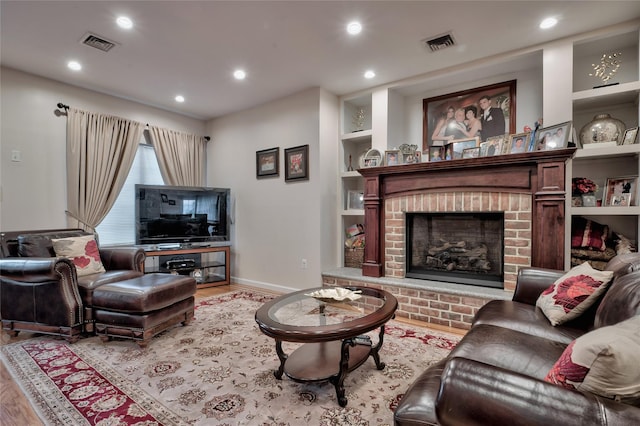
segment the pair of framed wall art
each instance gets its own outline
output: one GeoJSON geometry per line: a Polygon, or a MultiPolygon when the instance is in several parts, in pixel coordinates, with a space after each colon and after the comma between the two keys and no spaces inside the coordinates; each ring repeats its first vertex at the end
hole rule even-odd
{"type": "MultiPolygon", "coordinates": [[[[297,181],[309,179],[309,145],[302,145],[291,148],[285,148],[284,153],[285,181],[297,181]]],[[[280,147],[273,148],[262,150],[256,152],[256,179],[278,177],[280,173],[279,160],[280,147]]]]}

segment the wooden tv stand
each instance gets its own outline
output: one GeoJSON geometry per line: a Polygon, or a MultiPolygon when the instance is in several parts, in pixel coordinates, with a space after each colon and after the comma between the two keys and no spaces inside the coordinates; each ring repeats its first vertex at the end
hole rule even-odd
{"type": "Polygon", "coordinates": [[[227,285],[230,285],[230,244],[220,245],[201,247],[180,247],[168,249],[144,247],[146,257],[143,269],[145,273],[170,273],[195,276],[199,288],[227,285]],[[178,261],[183,259],[187,263],[193,260],[195,265],[180,266],[173,268],[166,267],[166,260],[173,260],[178,261]]]}

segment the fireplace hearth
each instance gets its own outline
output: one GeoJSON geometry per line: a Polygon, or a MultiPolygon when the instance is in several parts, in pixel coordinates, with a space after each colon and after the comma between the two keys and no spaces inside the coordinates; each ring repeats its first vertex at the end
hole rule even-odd
{"type": "Polygon", "coordinates": [[[504,218],[504,213],[459,213],[451,212],[445,213],[415,212],[406,214],[406,277],[498,288],[503,288],[504,218]]]}

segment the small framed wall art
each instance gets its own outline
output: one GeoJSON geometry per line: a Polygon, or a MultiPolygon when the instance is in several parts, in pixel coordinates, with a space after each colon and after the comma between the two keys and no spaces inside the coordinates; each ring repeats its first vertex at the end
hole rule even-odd
{"type": "Polygon", "coordinates": [[[309,144],[290,148],[284,149],[285,171],[285,181],[309,180],[309,144]]]}
{"type": "Polygon", "coordinates": [[[279,147],[256,151],[256,176],[258,179],[270,177],[279,177],[279,147]]]}

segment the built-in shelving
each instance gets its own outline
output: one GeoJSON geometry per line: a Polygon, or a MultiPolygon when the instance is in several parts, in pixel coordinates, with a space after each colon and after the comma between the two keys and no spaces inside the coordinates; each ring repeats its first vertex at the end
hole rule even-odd
{"type": "MultiPolygon", "coordinates": [[[[572,117],[576,133],[597,114],[607,113],[623,121],[627,128],[638,127],[640,112],[638,107],[640,96],[640,70],[638,58],[639,32],[635,29],[629,32],[576,43],[574,47],[573,69],[574,89],[572,96],[572,117]],[[594,83],[593,77],[589,79],[587,71],[592,63],[598,63],[603,53],[615,51],[622,52],[622,66],[610,83],[618,83],[602,87],[590,88],[594,83]]],[[[595,196],[601,203],[608,178],[640,176],[640,145],[636,140],[636,144],[583,148],[578,150],[568,166],[566,185],[570,193],[572,177],[585,177],[594,181],[600,187],[595,196]]],[[[635,206],[617,206],[573,207],[568,199],[566,208],[567,212],[565,247],[565,267],[569,268],[571,257],[571,227],[573,218],[581,216],[609,226],[611,232],[621,233],[626,237],[638,242],[640,235],[640,194],[636,194],[635,206]]]]}

